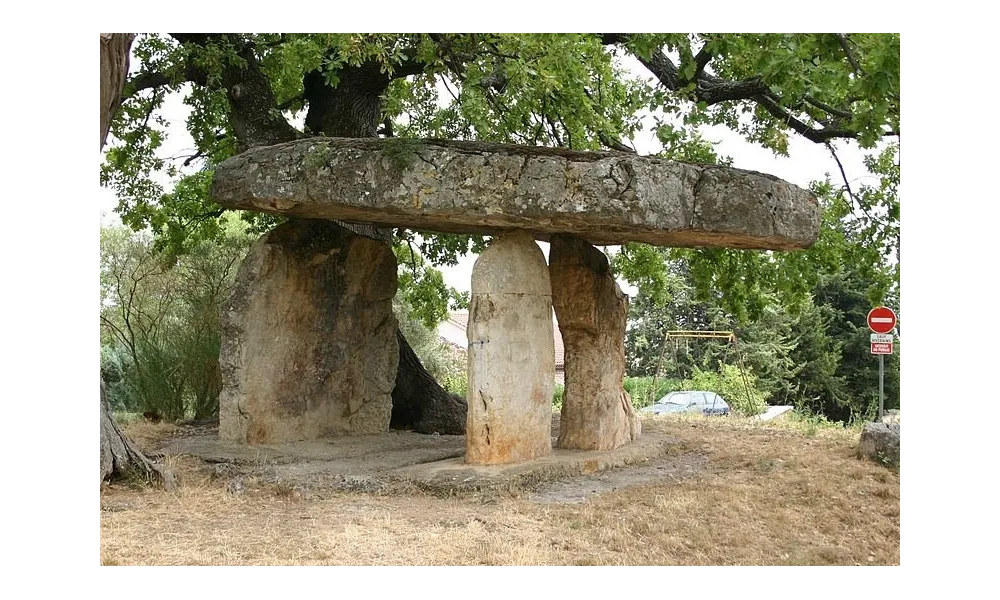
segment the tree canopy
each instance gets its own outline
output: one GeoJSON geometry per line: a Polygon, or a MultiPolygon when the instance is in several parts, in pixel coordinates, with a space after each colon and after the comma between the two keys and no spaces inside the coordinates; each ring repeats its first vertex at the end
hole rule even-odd
{"type": "MultiPolygon", "coordinates": [[[[351,137],[389,136],[467,139],[596,150],[635,151],[628,145],[643,128],[653,128],[663,157],[696,162],[726,162],[698,132],[702,125],[722,125],[779,155],[787,153],[789,136],[798,135],[829,148],[835,158],[837,143],[851,142],[871,152],[867,165],[879,184],[853,188],[847,178],[817,182],[815,190],[824,203],[827,219],[820,241],[808,252],[778,253],[714,249],[674,250],[666,254],[638,245],[627,245],[614,264],[623,276],[653,292],[667,274],[665,258],[684,258],[702,294],[717,293],[732,312],[743,317],[761,312],[766,291],[803,295],[813,288],[825,266],[852,259],[873,266],[870,294],[877,301],[898,283],[898,265],[893,270],[890,259],[898,252],[898,142],[899,116],[899,34],[429,34],[139,34],[133,46],[133,70],[125,85],[123,104],[112,124],[112,142],[101,170],[102,183],[117,192],[122,220],[135,229],[151,227],[161,247],[180,253],[220,234],[221,208],[208,197],[213,165],[248,147],[319,135],[351,137]],[[180,93],[192,110],[186,124],[196,146],[191,155],[169,158],[159,154],[169,130],[161,112],[166,96],[180,93]]],[[[483,242],[466,236],[421,235],[420,253],[435,264],[446,264],[483,242]]],[[[274,223],[273,217],[251,214],[243,216],[261,231],[274,223]]],[[[411,240],[412,233],[399,231],[399,240],[411,240]]]]}

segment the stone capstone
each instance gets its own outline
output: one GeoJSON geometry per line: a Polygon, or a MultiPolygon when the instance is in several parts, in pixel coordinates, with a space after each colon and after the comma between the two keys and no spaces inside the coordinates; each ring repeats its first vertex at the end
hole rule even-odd
{"type": "Polygon", "coordinates": [[[498,236],[478,258],[472,271],[471,294],[467,332],[469,345],[466,445],[465,462],[481,465],[523,462],[550,453],[551,408],[555,369],[551,290],[549,272],[542,252],[531,236],[524,232],[498,236]]]}
{"type": "Polygon", "coordinates": [[[611,271],[605,254],[585,241],[571,236],[557,235],[551,238],[549,264],[554,307],[564,344],[565,384],[558,447],[566,449],[593,450],[611,450],[639,438],[641,426],[628,394],[623,388],[625,372],[625,332],[628,313],[628,297],[622,293],[611,271]]]}
{"type": "Polygon", "coordinates": [[[730,167],[688,164],[624,153],[575,152],[562,149],[473,142],[401,139],[310,138],[277,145],[252,148],[217,165],[211,196],[224,207],[293,216],[403,227],[426,231],[489,234],[521,229],[541,240],[558,233],[571,234],[598,245],[638,241],[660,246],[688,247],[699,246],[785,250],[810,247],[818,237],[821,209],[812,193],[770,175],[730,167]]]}
{"type": "Polygon", "coordinates": [[[241,265],[231,295],[222,310],[222,345],[220,354],[223,388],[220,397],[219,438],[232,442],[262,444],[314,439],[329,434],[358,434],[386,432],[392,408],[391,398],[399,356],[392,299],[396,291],[396,258],[388,245],[352,233],[330,222],[295,219],[280,225],[257,241],[241,265]]]}

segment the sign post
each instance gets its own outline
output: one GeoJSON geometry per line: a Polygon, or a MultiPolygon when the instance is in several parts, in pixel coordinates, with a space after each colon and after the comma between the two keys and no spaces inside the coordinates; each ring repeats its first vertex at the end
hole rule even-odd
{"type": "Polygon", "coordinates": [[[872,309],[868,314],[867,322],[870,329],[874,332],[871,336],[871,353],[879,355],[879,397],[878,422],[882,421],[884,409],[884,355],[892,353],[894,337],[891,333],[897,324],[896,313],[883,305],[872,309]]]}

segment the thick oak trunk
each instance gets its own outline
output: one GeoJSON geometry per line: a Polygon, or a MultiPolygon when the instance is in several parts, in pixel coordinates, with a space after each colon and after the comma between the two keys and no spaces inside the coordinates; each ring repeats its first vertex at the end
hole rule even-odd
{"type": "Polygon", "coordinates": [[[467,404],[464,398],[444,390],[423,366],[401,332],[396,331],[400,354],[395,386],[392,393],[393,405],[390,426],[397,429],[412,429],[421,433],[464,434],[466,430],[467,404]]]}
{"type": "Polygon", "coordinates": [[[137,477],[148,481],[157,479],[168,491],[176,489],[176,479],[171,471],[147,458],[120,429],[114,420],[107,397],[105,384],[102,378],[100,391],[101,421],[101,448],[100,453],[101,481],[117,478],[137,477]]]}
{"type": "MultiPolygon", "coordinates": [[[[176,488],[176,481],[172,472],[148,459],[120,429],[114,420],[106,394],[106,387],[102,376],[100,384],[100,427],[101,443],[100,458],[101,482],[114,478],[137,476],[147,480],[159,480],[167,490],[176,488]]],[[[121,101],[121,95],[128,69],[130,48],[135,34],[117,33],[109,34],[101,33],[101,68],[100,77],[101,99],[100,116],[101,136],[100,145],[104,147],[112,118],[121,101]]]]}

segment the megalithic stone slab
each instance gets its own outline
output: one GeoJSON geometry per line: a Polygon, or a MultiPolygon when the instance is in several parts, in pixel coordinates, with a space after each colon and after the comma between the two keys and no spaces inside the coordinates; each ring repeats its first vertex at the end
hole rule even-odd
{"type": "Polygon", "coordinates": [[[577,152],[560,149],[473,142],[393,139],[310,138],[277,145],[253,148],[217,166],[211,196],[223,206],[292,216],[404,227],[427,231],[492,234],[521,229],[542,240],[555,233],[571,234],[598,245],[636,241],[662,246],[688,247],[699,246],[786,250],[810,247],[817,239],[822,211],[812,193],[770,175],[728,167],[687,164],[624,153],[577,152]]]}
{"type": "Polygon", "coordinates": [[[388,245],[352,233],[328,221],[289,220],[258,240],[240,267],[233,290],[221,310],[222,346],[219,359],[224,384],[220,397],[219,439],[236,443],[263,444],[310,440],[327,435],[382,433],[388,429],[392,407],[391,398],[399,356],[392,299],[396,291],[396,258],[388,245]]]}
{"type": "Polygon", "coordinates": [[[552,236],[550,252],[550,274],[554,307],[565,348],[565,389],[557,446],[566,449],[593,450],[611,450],[639,438],[641,427],[623,384],[625,373],[625,355],[624,346],[629,298],[622,293],[611,271],[605,254],[581,239],[565,235],[552,236]]]}
{"type": "Polygon", "coordinates": [[[551,452],[551,408],[555,368],[551,292],[549,272],[542,252],[530,235],[522,232],[500,236],[480,255],[473,267],[468,328],[468,408],[465,461],[470,464],[486,465],[524,462],[551,452]]]}

